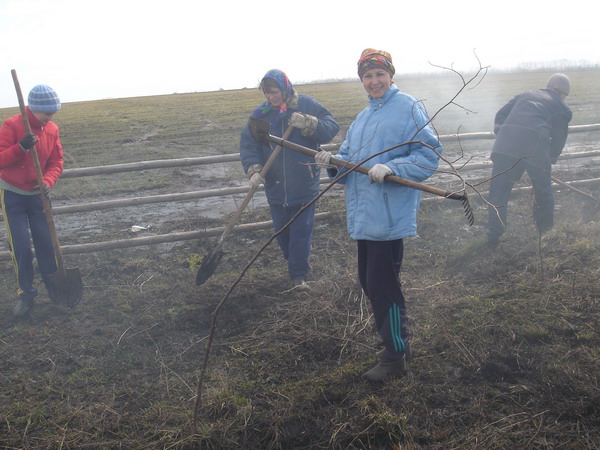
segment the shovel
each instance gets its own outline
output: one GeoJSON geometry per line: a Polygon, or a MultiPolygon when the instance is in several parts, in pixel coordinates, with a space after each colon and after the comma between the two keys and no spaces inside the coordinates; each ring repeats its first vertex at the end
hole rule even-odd
{"type": "MultiPolygon", "coordinates": [[[[38,185],[43,206],[43,210],[48,227],[54,250],[57,267],[57,272],[46,277],[46,285],[50,299],[54,304],[66,305],[72,308],[76,306],[81,300],[83,292],[83,286],[79,268],[70,268],[66,270],[60,246],[56,233],[51,206],[44,188],[44,182],[39,160],[35,146],[30,151],[35,168],[38,185]]],[[[31,133],[31,127],[29,123],[19,82],[17,76],[15,69],[11,71],[19,103],[20,111],[26,132],[31,133]]]]}
{"type": "MultiPolygon", "coordinates": [[[[224,253],[222,250],[225,239],[238,222],[243,212],[258,188],[258,185],[251,187],[249,191],[233,217],[229,222],[219,239],[216,245],[208,255],[204,257],[196,276],[196,285],[203,285],[212,275],[216,269],[224,253]]],[[[282,145],[277,145],[262,168],[260,174],[263,179],[282,149],[282,145]]],[[[289,126],[284,132],[283,139],[287,139],[293,131],[293,127],[289,126]]],[[[265,122],[267,125],[267,133],[269,130],[269,123],[265,122]]],[[[266,143],[261,141],[256,141],[260,143],[266,143]]]]}
{"type": "MultiPolygon", "coordinates": [[[[385,180],[401,185],[409,187],[453,200],[461,200],[469,225],[473,225],[474,221],[474,216],[466,192],[459,193],[446,191],[435,187],[417,182],[393,175],[386,175],[385,180]]],[[[253,137],[257,142],[265,143],[271,141],[297,152],[314,157],[318,152],[309,148],[293,143],[284,139],[273,136],[269,134],[269,123],[256,118],[250,118],[250,130],[253,137]]],[[[367,175],[369,169],[361,165],[354,164],[337,158],[332,157],[329,163],[335,166],[351,170],[367,175]]]]}

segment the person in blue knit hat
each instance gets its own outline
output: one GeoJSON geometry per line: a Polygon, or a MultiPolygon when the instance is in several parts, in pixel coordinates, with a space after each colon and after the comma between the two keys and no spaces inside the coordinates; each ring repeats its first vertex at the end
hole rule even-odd
{"type": "Polygon", "coordinates": [[[26,112],[32,133],[27,133],[20,113],[5,120],[0,127],[0,201],[9,245],[18,283],[17,293],[19,300],[12,312],[17,319],[26,315],[34,305],[34,300],[38,292],[34,284],[33,255],[31,245],[33,240],[38,267],[43,281],[47,286],[49,276],[57,271],[55,255],[50,234],[43,210],[41,189],[46,193],[55,185],[63,170],[63,150],[59,135],[59,127],[52,121],[53,115],[61,109],[61,103],[55,91],[47,85],[36,85],[29,93],[26,112]],[[45,185],[39,187],[31,152],[34,147],[38,156],[45,185]]]}

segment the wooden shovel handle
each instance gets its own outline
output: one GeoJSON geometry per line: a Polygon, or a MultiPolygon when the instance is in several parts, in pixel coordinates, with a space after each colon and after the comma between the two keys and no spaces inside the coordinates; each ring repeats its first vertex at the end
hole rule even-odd
{"type": "MultiPolygon", "coordinates": [[[[63,274],[66,272],[59,242],[57,236],[50,202],[46,194],[42,172],[35,144],[30,150],[30,152],[34,165],[45,217],[56,256],[56,260],[59,271],[63,274]]],[[[25,129],[28,134],[32,132],[25,107],[24,101],[22,93],[15,69],[12,69],[11,72],[18,99],[20,111],[25,129]]]]}
{"type": "MultiPolygon", "coordinates": [[[[254,194],[258,188],[258,185],[253,185],[240,205],[235,214],[229,222],[221,236],[217,245],[220,246],[225,238],[239,221],[241,215],[249,203],[254,194]]],[[[264,178],[273,163],[283,148],[281,145],[277,145],[260,171],[260,175],[264,178]]],[[[288,126],[284,133],[283,138],[285,140],[290,136],[294,129],[292,126],[288,126]]]]}

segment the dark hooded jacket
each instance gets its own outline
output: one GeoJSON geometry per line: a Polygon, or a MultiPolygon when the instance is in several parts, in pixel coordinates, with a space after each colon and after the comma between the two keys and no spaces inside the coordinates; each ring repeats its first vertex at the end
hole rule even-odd
{"type": "MultiPolygon", "coordinates": [[[[305,204],[318,194],[320,182],[320,171],[313,158],[284,147],[265,176],[265,191],[269,204],[286,205],[296,205],[305,204]]],[[[290,136],[288,141],[316,150],[319,145],[329,143],[339,131],[339,126],[329,111],[314,99],[305,95],[293,93],[292,99],[288,103],[287,110],[278,121],[276,117],[280,113],[273,111],[263,118],[271,123],[270,134],[282,138],[292,113],[297,112],[308,114],[318,118],[318,124],[314,133],[310,137],[303,136],[301,130],[294,130],[290,136]]],[[[240,148],[240,156],[245,173],[251,167],[258,164],[263,167],[276,144],[260,144],[252,138],[248,122],[241,133],[240,148]]]]}

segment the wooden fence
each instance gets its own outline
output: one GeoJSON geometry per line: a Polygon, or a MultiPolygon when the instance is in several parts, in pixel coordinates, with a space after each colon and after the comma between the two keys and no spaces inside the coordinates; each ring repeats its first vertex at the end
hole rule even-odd
{"type": "MultiPolygon", "coordinates": [[[[186,201],[212,197],[220,197],[238,194],[246,194],[249,189],[248,185],[239,187],[211,189],[207,190],[110,200],[53,207],[53,215],[70,214],[119,208],[132,207],[153,203],[186,201]]],[[[226,154],[228,155],[148,161],[131,163],[81,168],[65,169],[61,178],[71,178],[132,172],[145,170],[218,164],[239,161],[239,154],[226,154]]],[[[222,235],[225,226],[210,229],[187,232],[181,232],[119,240],[69,245],[61,246],[64,254],[82,253],[189,240],[222,235]]],[[[495,135],[489,132],[440,135],[441,141],[445,143],[462,141],[494,139],[495,135]]],[[[271,227],[271,221],[237,225],[233,232],[242,232],[271,227]]],[[[563,154],[560,159],[565,160],[581,158],[592,158],[600,156],[600,150],[563,154]]],[[[575,133],[600,131],[600,124],[569,126],[569,133],[575,133]]],[[[467,164],[460,168],[460,173],[491,168],[491,163],[487,162],[467,164]]],[[[600,179],[574,181],[570,184],[575,187],[599,182],[600,179]]],[[[0,254],[0,260],[10,259],[10,253],[3,250],[0,254]]],[[[323,212],[316,215],[317,220],[330,216],[333,213],[323,212]]],[[[332,151],[338,150],[338,145],[326,145],[321,148],[332,151]]],[[[321,183],[328,183],[330,179],[322,178],[321,183]]]]}

